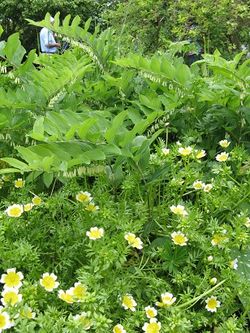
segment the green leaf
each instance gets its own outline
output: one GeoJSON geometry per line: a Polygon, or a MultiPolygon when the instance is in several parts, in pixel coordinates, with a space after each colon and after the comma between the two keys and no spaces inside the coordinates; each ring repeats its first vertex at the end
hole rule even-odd
{"type": "Polygon", "coordinates": [[[115,138],[115,137],[119,131],[123,124],[124,120],[127,115],[127,111],[122,111],[114,118],[110,127],[106,132],[105,135],[105,139],[106,139],[108,143],[113,143],[115,138]]]}
{"type": "Polygon", "coordinates": [[[44,139],[44,117],[38,117],[35,122],[33,126],[33,132],[29,135],[36,140],[43,141],[44,139]]]}
{"type": "Polygon", "coordinates": [[[29,170],[29,166],[25,163],[14,158],[4,157],[6,158],[1,158],[1,160],[7,163],[15,168],[20,170],[23,171],[27,171],[29,170]]]}
{"type": "Polygon", "coordinates": [[[46,187],[49,188],[52,183],[54,178],[53,173],[48,173],[46,171],[43,175],[43,181],[46,187]]]}
{"type": "Polygon", "coordinates": [[[20,40],[19,39],[19,33],[13,33],[8,39],[4,49],[6,56],[10,63],[16,66],[18,66],[20,65],[24,55],[26,52],[26,51],[21,44],[20,40]]]}

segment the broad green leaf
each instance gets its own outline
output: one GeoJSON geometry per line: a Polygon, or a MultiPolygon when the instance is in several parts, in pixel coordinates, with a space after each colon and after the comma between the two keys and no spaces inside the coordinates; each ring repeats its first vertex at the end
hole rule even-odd
{"type": "Polygon", "coordinates": [[[24,55],[26,52],[21,43],[19,39],[19,33],[14,33],[9,37],[5,46],[4,51],[9,62],[14,65],[18,66],[20,65],[24,55]]]}
{"type": "Polygon", "coordinates": [[[1,158],[1,160],[7,163],[15,168],[20,170],[25,171],[29,170],[29,166],[25,163],[14,158],[4,157],[6,158],[1,158]]]}
{"type": "Polygon", "coordinates": [[[127,115],[127,111],[122,111],[114,118],[109,129],[106,131],[105,135],[105,139],[106,139],[108,143],[113,143],[115,138],[115,137],[119,131],[123,124],[124,120],[127,115]]]}

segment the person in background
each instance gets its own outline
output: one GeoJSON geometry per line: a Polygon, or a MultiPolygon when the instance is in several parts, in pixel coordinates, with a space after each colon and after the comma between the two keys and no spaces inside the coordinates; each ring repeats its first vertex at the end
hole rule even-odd
{"type": "MultiPolygon", "coordinates": [[[[52,31],[45,27],[41,29],[40,34],[40,44],[41,52],[47,54],[55,54],[61,45],[60,43],[56,42],[54,34],[52,31]]],[[[50,19],[51,24],[55,23],[54,22],[54,18],[52,16],[50,19]]]]}

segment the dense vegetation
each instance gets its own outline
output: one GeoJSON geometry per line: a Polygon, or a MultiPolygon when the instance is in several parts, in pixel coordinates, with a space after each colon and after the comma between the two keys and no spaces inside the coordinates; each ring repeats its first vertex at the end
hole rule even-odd
{"type": "MultiPolygon", "coordinates": [[[[41,20],[48,11],[54,15],[59,10],[63,19],[69,12],[73,16],[79,15],[83,23],[91,16],[94,23],[100,23],[102,27],[112,26],[123,39],[123,45],[135,51],[152,53],[159,49],[167,50],[169,41],[191,40],[195,42],[194,49],[199,45],[202,50],[210,53],[217,49],[228,57],[232,53],[239,51],[242,43],[249,47],[250,39],[249,21],[250,17],[248,0],[199,0],[193,1],[183,0],[179,1],[173,0],[135,0],[131,1],[115,0],[76,0],[72,1],[66,0],[44,0],[40,1],[34,0],[3,0],[0,4],[0,23],[4,28],[4,38],[17,31],[21,32],[21,40],[27,51],[37,47],[36,29],[27,25],[26,18],[41,20]]],[[[91,29],[95,28],[93,23],[91,29]]]]}
{"type": "Polygon", "coordinates": [[[8,328],[14,332],[115,332],[177,333],[188,332],[248,332],[250,304],[249,233],[250,222],[249,187],[249,173],[250,99],[249,94],[250,62],[242,51],[227,61],[217,50],[188,67],[181,56],[187,43],[169,43],[169,47],[146,57],[135,51],[125,52],[126,39],[112,29],[92,31],[90,19],[82,29],[79,18],[67,16],[60,25],[58,13],[53,27],[48,16],[41,22],[28,21],[36,27],[46,26],[55,31],[61,39],[70,43],[70,49],[60,55],[37,55],[34,50],[27,54],[16,33],[0,43],[1,71],[0,77],[1,181],[0,267],[2,288],[1,292],[4,308],[0,310],[0,329],[8,328]]]}

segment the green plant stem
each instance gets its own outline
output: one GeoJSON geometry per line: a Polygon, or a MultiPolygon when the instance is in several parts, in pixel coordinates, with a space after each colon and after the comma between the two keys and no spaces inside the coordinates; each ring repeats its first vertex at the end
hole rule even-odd
{"type": "Polygon", "coordinates": [[[224,280],[220,282],[216,285],[210,289],[206,291],[200,295],[196,297],[191,300],[187,301],[187,302],[175,307],[176,308],[178,309],[183,308],[190,305],[192,306],[194,304],[198,301],[205,296],[209,294],[223,284],[226,280],[224,280]]]}

